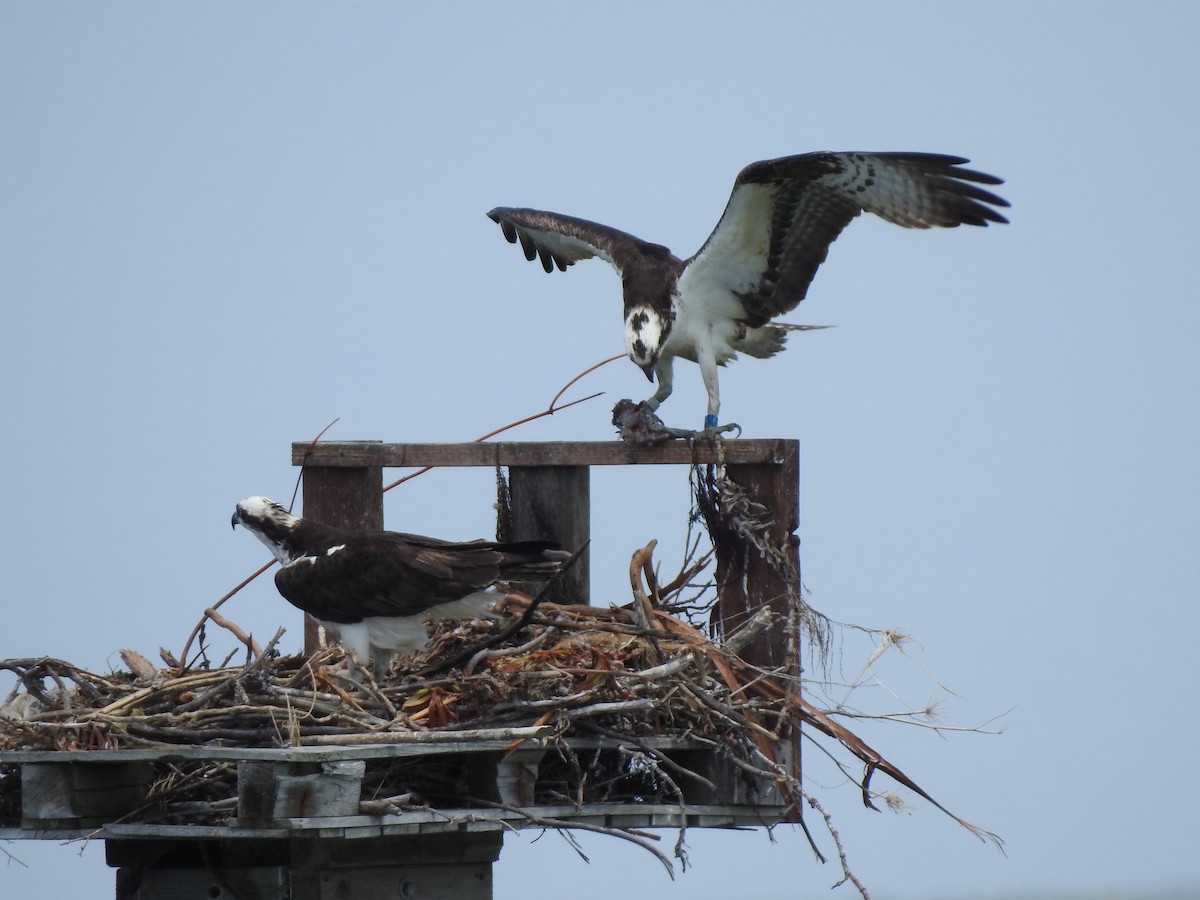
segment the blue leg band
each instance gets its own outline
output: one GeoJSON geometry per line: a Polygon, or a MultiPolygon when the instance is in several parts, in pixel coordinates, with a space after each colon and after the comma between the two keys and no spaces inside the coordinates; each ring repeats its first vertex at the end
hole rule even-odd
{"type": "Polygon", "coordinates": [[[708,429],[716,428],[718,424],[718,417],[711,414],[706,416],[704,422],[705,428],[710,428],[708,429]]]}

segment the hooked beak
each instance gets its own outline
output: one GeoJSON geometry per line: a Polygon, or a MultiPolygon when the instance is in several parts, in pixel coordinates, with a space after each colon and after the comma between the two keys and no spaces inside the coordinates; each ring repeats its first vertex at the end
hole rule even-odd
{"type": "Polygon", "coordinates": [[[644,365],[640,366],[649,381],[653,383],[654,381],[654,363],[644,365]]]}
{"type": "Polygon", "coordinates": [[[231,528],[235,529],[241,522],[239,511],[235,509],[235,511],[231,519],[231,528]]]}

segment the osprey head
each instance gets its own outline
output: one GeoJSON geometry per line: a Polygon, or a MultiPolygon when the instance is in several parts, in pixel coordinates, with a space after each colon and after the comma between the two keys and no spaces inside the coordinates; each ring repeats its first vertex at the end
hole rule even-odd
{"type": "Polygon", "coordinates": [[[289,562],[290,556],[284,546],[285,540],[300,520],[291,514],[279,504],[263,496],[254,496],[237,503],[230,524],[235,528],[239,523],[256,535],[272,552],[281,563],[289,562]]]}
{"type": "Polygon", "coordinates": [[[658,311],[647,305],[640,305],[632,308],[626,316],[625,340],[629,358],[643,370],[649,380],[654,381],[654,368],[671,328],[672,322],[658,311]]]}

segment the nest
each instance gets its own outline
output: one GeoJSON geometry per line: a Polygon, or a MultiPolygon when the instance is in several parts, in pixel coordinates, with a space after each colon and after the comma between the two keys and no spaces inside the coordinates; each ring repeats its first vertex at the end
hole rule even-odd
{"type": "MultiPolygon", "coordinates": [[[[15,674],[19,682],[0,709],[0,750],[76,750],[187,745],[269,747],[385,742],[423,732],[483,732],[549,725],[562,735],[587,727],[632,738],[641,736],[718,737],[733,729],[770,731],[776,740],[786,737],[783,710],[763,689],[783,690],[778,680],[767,678],[747,692],[732,669],[746,666],[735,655],[736,648],[766,627],[766,616],[739,632],[739,639],[718,647],[682,620],[658,610],[653,628],[635,624],[631,610],[541,605],[526,627],[495,646],[476,651],[513,621],[480,619],[435,623],[427,650],[401,658],[385,677],[356,680],[341,648],[329,647],[310,657],[277,655],[273,643],[246,665],[184,671],[154,668],[128,651],[123,654],[134,670],[100,675],[54,659],[6,660],[0,667],[15,674]]],[[[518,612],[529,600],[517,597],[513,604],[518,612]]]]}
{"type": "MultiPolygon", "coordinates": [[[[155,669],[138,654],[122,653],[131,670],[100,675],[55,659],[0,660],[0,669],[14,672],[19,682],[0,708],[0,750],[111,750],[181,746],[268,748],[423,743],[445,743],[446,753],[369,759],[362,783],[361,813],[384,815],[411,811],[503,808],[528,824],[599,831],[633,841],[653,853],[671,870],[670,861],[636,830],[548,818],[471,793],[472,760],[454,750],[466,741],[505,741],[511,753],[532,737],[548,749],[539,771],[532,807],[604,803],[673,804],[683,811],[686,801],[680,781],[712,783],[660,749],[664,738],[715,752],[743,773],[746,784],[773,784],[790,808],[796,808],[798,778],[776,759],[792,732],[791,717],[778,696],[788,679],[753,671],[737,655],[738,649],[770,625],[767,610],[720,647],[684,621],[660,609],[642,626],[633,610],[540,604],[517,594],[509,598],[509,619],[435,623],[427,650],[403,657],[379,680],[348,666],[344,651],[333,646],[308,657],[278,655],[273,641],[245,665],[193,670],[155,669]],[[592,738],[591,750],[581,751],[573,738],[592,738]]],[[[157,761],[147,801],[121,821],[159,824],[223,824],[238,811],[238,767],[232,760],[157,761]]],[[[17,771],[0,767],[0,826],[20,824],[17,771]]],[[[682,825],[676,855],[683,856],[682,825]]]]}

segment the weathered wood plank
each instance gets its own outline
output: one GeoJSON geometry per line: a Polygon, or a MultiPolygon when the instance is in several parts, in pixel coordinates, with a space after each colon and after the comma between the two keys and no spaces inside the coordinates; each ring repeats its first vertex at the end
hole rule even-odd
{"type": "Polygon", "coordinates": [[[242,844],[214,841],[201,843],[137,839],[107,842],[107,862],[117,869],[118,895],[146,900],[183,900],[193,898],[245,898],[288,897],[294,900],[372,900],[383,897],[453,897],[465,900],[486,900],[491,897],[491,865],[499,856],[503,835],[496,833],[379,836],[346,842],[339,834],[278,840],[257,840],[242,844]]]}
{"type": "MultiPolygon", "coordinates": [[[[658,447],[640,448],[620,441],[600,442],[402,443],[325,441],[292,443],[292,465],[332,467],[491,467],[623,465],[702,464],[718,462],[716,450],[707,441],[672,441],[658,447]]],[[[729,464],[779,463],[795,452],[797,441],[790,439],[737,439],[723,442],[723,459],[729,464]]]]}
{"type": "Polygon", "coordinates": [[[148,762],[127,761],[104,764],[89,764],[76,757],[74,764],[27,763],[21,769],[22,824],[26,827],[37,827],[36,823],[63,820],[119,818],[144,801],[150,788],[152,773],[148,762]]]}
{"type": "Polygon", "coordinates": [[[313,767],[317,771],[298,771],[307,768],[304,764],[245,761],[238,765],[238,822],[243,826],[296,817],[319,818],[350,816],[358,813],[361,784],[365,768],[365,760],[346,760],[320,763],[313,767]]]}
{"type": "Polygon", "coordinates": [[[118,870],[118,896],[133,896],[140,900],[195,900],[199,898],[214,898],[285,897],[292,896],[289,889],[290,873],[284,866],[256,866],[252,867],[231,867],[220,872],[219,877],[209,868],[180,869],[150,868],[143,872],[136,870],[118,870]],[[120,886],[133,879],[137,881],[136,893],[124,892],[120,886]]]}
{"type": "Polygon", "coordinates": [[[778,564],[753,551],[744,561],[745,571],[731,571],[731,561],[718,556],[717,565],[718,603],[713,613],[720,623],[720,634],[730,635],[750,619],[763,606],[769,606],[775,614],[771,628],[747,647],[740,655],[747,661],[765,668],[781,667],[786,662],[787,628],[790,599],[799,591],[800,578],[797,529],[798,525],[799,466],[797,445],[793,442],[789,453],[773,465],[749,464],[727,465],[727,476],[744,489],[754,501],[762,504],[770,517],[769,536],[775,546],[783,551],[787,573],[781,572],[778,564]]]}
{"type": "MultiPolygon", "coordinates": [[[[303,493],[303,513],[305,517],[327,525],[358,530],[378,531],[383,529],[382,470],[379,466],[370,466],[349,468],[305,462],[303,452],[300,461],[304,464],[303,493]]],[[[312,654],[320,648],[319,627],[313,617],[304,614],[304,648],[306,654],[312,654]]],[[[377,442],[353,442],[376,447],[377,442]]]]}
{"type": "MultiPolygon", "coordinates": [[[[391,815],[383,817],[364,816],[314,820],[290,819],[258,827],[240,827],[235,825],[97,824],[80,825],[78,820],[20,828],[0,828],[0,841],[31,840],[65,840],[79,838],[98,838],[114,842],[157,839],[231,842],[256,841],[266,839],[292,839],[304,835],[310,836],[335,823],[344,838],[357,840],[380,836],[402,836],[436,829],[450,833],[501,830],[501,819],[516,828],[522,828],[528,817],[517,813],[489,813],[495,820],[479,821],[479,810],[445,809],[436,816],[426,815],[417,822],[417,814],[391,815]]],[[[689,827],[759,826],[784,820],[785,808],[769,802],[750,807],[741,805],[687,805],[685,812],[689,827]]],[[[674,805],[623,804],[596,805],[579,808],[568,806],[538,806],[524,808],[529,815],[567,819],[587,824],[602,824],[613,814],[640,813],[651,814],[669,824],[679,824],[680,808],[674,805]]]]}
{"type": "Polygon", "coordinates": [[[511,534],[497,535],[504,540],[553,540],[569,551],[585,548],[570,570],[562,574],[546,595],[551,602],[585,604],[589,602],[590,588],[590,548],[584,547],[590,540],[590,470],[588,466],[546,466],[542,467],[513,467],[509,474],[509,492],[511,500],[511,534]]]}
{"type": "Polygon", "coordinates": [[[516,749],[502,756],[497,763],[495,782],[499,801],[510,806],[527,807],[534,803],[539,763],[545,754],[545,750],[535,749],[516,749]]]}
{"type": "MultiPolygon", "coordinates": [[[[549,725],[489,729],[429,731],[364,735],[364,744],[268,748],[224,747],[201,745],[175,745],[158,748],[135,748],[78,752],[38,750],[0,751],[0,765],[39,762],[67,765],[81,763],[120,763],[136,761],[158,762],[256,760],[308,762],[354,759],[388,759],[445,753],[463,754],[486,753],[511,750],[514,741],[520,741],[522,749],[546,746],[545,737],[553,736],[555,728],[549,725]]],[[[656,749],[673,750],[700,749],[708,745],[685,738],[650,735],[638,739],[640,744],[656,749]]],[[[613,748],[627,744],[617,739],[587,736],[566,738],[567,744],[576,749],[613,748]]]]}

